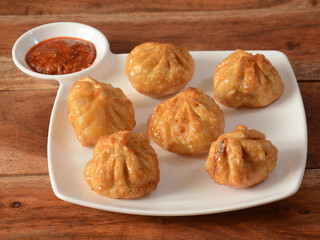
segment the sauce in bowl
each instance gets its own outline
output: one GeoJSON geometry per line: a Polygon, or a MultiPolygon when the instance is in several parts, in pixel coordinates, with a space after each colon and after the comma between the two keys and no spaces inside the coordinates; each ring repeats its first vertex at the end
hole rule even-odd
{"type": "Polygon", "coordinates": [[[25,60],[27,64],[33,71],[44,74],[55,75],[59,75],[77,72],[87,68],[92,65],[96,57],[96,51],[95,47],[91,42],[76,38],[66,37],[59,37],[57,38],[53,38],[42,41],[37,44],[30,49],[25,56],[25,60]]]}

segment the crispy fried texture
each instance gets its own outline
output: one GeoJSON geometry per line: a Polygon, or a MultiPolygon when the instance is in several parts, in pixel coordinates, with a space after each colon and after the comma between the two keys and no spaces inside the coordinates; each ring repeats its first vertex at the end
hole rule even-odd
{"type": "Polygon", "coordinates": [[[84,176],[88,184],[92,190],[102,195],[113,198],[120,198],[129,199],[138,198],[149,193],[157,188],[158,183],[160,179],[159,172],[159,164],[156,153],[150,144],[147,134],[138,134],[128,131],[120,131],[109,136],[101,137],[97,143],[94,149],[93,157],[87,164],[84,171],[84,176]]]}
{"type": "Polygon", "coordinates": [[[224,129],[224,115],[219,106],[215,103],[214,99],[204,93],[202,90],[191,87],[171,98],[166,100],[158,105],[153,111],[152,115],[148,118],[148,132],[152,139],[161,147],[172,152],[194,156],[198,156],[208,152],[212,142],[217,139],[219,135],[223,133],[224,129]]]}
{"type": "Polygon", "coordinates": [[[225,133],[219,137],[216,141],[213,142],[206,163],[206,169],[212,179],[218,184],[230,186],[234,188],[246,188],[264,181],[274,169],[276,165],[278,150],[271,142],[265,139],[265,135],[253,129],[249,131],[245,125],[238,125],[233,132],[225,133]]]}
{"type": "Polygon", "coordinates": [[[243,107],[256,108],[264,107],[270,104],[279,98],[283,93],[284,89],[284,85],[278,72],[272,65],[269,60],[264,57],[265,56],[260,54],[252,55],[251,53],[247,53],[241,50],[237,50],[230,55],[219,64],[216,67],[214,75],[214,79],[215,99],[220,103],[225,105],[225,106],[237,108],[243,107]]]}
{"type": "Polygon", "coordinates": [[[125,71],[133,87],[139,92],[145,95],[153,97],[161,97],[175,93],[184,88],[186,84],[190,81],[193,75],[195,66],[194,61],[188,51],[184,47],[175,45],[168,43],[147,42],[136,47],[131,51],[126,60],[125,71]]]}
{"type": "Polygon", "coordinates": [[[72,125],[78,139],[83,146],[90,146],[95,144],[101,136],[109,135],[120,130],[132,130],[136,123],[134,117],[134,109],[130,100],[124,94],[121,89],[113,87],[111,84],[101,83],[89,77],[84,77],[75,82],[68,95],[67,101],[68,107],[68,120],[72,125]]]}

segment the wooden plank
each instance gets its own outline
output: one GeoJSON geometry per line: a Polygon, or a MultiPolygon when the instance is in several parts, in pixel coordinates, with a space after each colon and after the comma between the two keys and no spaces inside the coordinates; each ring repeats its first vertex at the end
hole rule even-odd
{"type": "Polygon", "coordinates": [[[299,190],[296,194],[286,199],[266,205],[238,211],[193,217],[155,217],[120,214],[83,207],[65,202],[57,198],[52,192],[48,176],[36,176],[4,177],[0,178],[0,234],[3,239],[19,238],[24,239],[95,239],[99,238],[114,239],[214,239],[317,239],[320,233],[320,201],[319,197],[320,191],[320,169],[307,170],[299,190]]]}
{"type": "Polygon", "coordinates": [[[97,28],[107,36],[111,45],[111,50],[115,53],[130,52],[134,46],[146,41],[153,41],[170,42],[183,45],[190,50],[233,50],[237,48],[257,50],[278,50],[284,52],[291,62],[298,79],[303,80],[315,80],[320,79],[320,39],[313,36],[320,36],[320,8],[268,8],[266,9],[219,11],[173,12],[169,14],[165,12],[143,12],[99,14],[66,14],[41,16],[37,15],[25,16],[0,16],[0,32],[6,33],[6,38],[3,38],[0,48],[1,55],[7,57],[11,56],[11,48],[15,40],[26,31],[41,24],[59,21],[73,21],[85,23],[97,28]]]}
{"type": "Polygon", "coordinates": [[[307,82],[298,83],[299,85],[303,100],[306,114],[308,131],[308,147],[307,164],[307,168],[320,168],[320,130],[319,126],[320,120],[320,114],[319,110],[320,102],[319,95],[320,97],[320,82],[313,83],[307,82]]]}
{"type": "Polygon", "coordinates": [[[46,149],[49,120],[56,93],[56,90],[43,90],[41,91],[22,91],[0,92],[0,166],[1,164],[0,175],[29,174],[47,173],[46,149]]]}
{"type": "Polygon", "coordinates": [[[297,0],[281,0],[283,1],[275,0],[262,1],[250,0],[239,0],[219,1],[201,0],[203,1],[185,0],[176,1],[164,0],[160,1],[140,0],[125,1],[121,0],[101,1],[97,0],[67,1],[59,0],[42,2],[42,0],[22,1],[2,0],[2,4],[0,6],[0,15],[29,15],[62,14],[85,13],[103,14],[110,13],[118,13],[123,12],[127,13],[132,12],[161,12],[184,11],[215,11],[228,10],[251,9],[274,8],[304,8],[319,7],[319,1],[297,0]]]}
{"type": "MultiPolygon", "coordinates": [[[[0,92],[0,175],[38,174],[48,173],[47,167],[46,148],[49,120],[56,93],[56,89],[46,89],[34,91],[18,91],[0,92]]],[[[307,168],[319,168],[320,164],[320,154],[319,150],[320,134],[320,128],[318,127],[320,120],[320,114],[318,110],[320,103],[320,82],[304,82],[299,84],[302,94],[307,115],[309,138],[307,168]]]]}

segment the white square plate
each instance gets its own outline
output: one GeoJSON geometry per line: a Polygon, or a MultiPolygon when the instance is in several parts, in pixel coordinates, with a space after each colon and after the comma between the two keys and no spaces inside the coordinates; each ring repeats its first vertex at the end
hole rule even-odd
{"type": "MultiPolygon", "coordinates": [[[[160,182],[156,191],[139,199],[132,200],[112,199],[99,195],[91,190],[85,181],[83,174],[84,166],[91,159],[93,148],[83,147],[79,143],[67,118],[67,95],[73,83],[61,83],[52,112],[49,129],[48,142],[48,161],[50,178],[53,190],[57,197],[69,202],[93,208],[122,213],[145,215],[172,216],[208,214],[247,208],[268,203],[285,198],[293,194],[298,190],[302,180],[306,163],[307,145],[307,130],[305,114],[302,99],[296,79],[291,66],[287,58],[283,53],[276,51],[258,51],[269,59],[281,75],[285,88],[284,94],[275,102],[266,108],[258,109],[236,109],[220,106],[225,115],[225,132],[232,131],[237,124],[246,124],[249,129],[253,128],[266,134],[267,138],[279,149],[277,166],[267,180],[253,187],[245,189],[236,189],[216,184],[209,176],[205,170],[206,157],[196,158],[175,154],[161,149],[151,140],[152,145],[157,153],[160,164],[160,182]]],[[[126,54],[114,55],[114,68],[111,74],[105,79],[97,79],[97,80],[110,83],[116,87],[120,87],[132,102],[135,109],[137,124],[133,131],[140,133],[147,131],[147,120],[155,106],[164,100],[154,99],[140,94],[131,86],[124,72],[126,54]]],[[[232,51],[204,51],[202,52],[190,52],[195,61],[195,74],[186,87],[190,86],[202,89],[207,94],[213,97],[213,77],[215,66],[229,55],[232,51]]]]}

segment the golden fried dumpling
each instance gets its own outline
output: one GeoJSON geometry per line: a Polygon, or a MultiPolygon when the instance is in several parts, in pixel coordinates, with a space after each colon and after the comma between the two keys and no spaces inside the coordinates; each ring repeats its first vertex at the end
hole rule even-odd
{"type": "Polygon", "coordinates": [[[228,107],[241,108],[239,107],[257,108],[264,107],[270,104],[279,98],[283,93],[284,89],[284,85],[278,72],[264,55],[260,54],[253,55],[250,53],[245,52],[241,50],[236,50],[236,51],[223,60],[215,69],[214,78],[214,95],[216,100],[220,103],[228,107]]]}
{"type": "Polygon", "coordinates": [[[215,103],[214,99],[204,93],[202,90],[190,87],[173,97],[164,101],[155,108],[148,120],[148,132],[152,139],[161,147],[172,152],[194,156],[198,156],[209,151],[212,141],[216,140],[220,134],[222,134],[224,130],[224,115],[219,106],[215,103]]]}
{"type": "Polygon", "coordinates": [[[87,146],[94,145],[101,136],[109,135],[120,130],[132,130],[136,124],[134,116],[134,109],[131,102],[122,91],[121,89],[113,87],[111,84],[101,83],[89,77],[85,77],[76,81],[69,92],[67,100],[68,108],[68,120],[72,125],[78,139],[82,145],[87,146]]]}
{"type": "Polygon", "coordinates": [[[153,97],[160,97],[179,92],[192,78],[195,68],[193,59],[185,47],[175,45],[168,43],[147,42],[136,47],[131,51],[126,60],[125,71],[133,87],[139,92],[145,95],[153,97]]]}
{"type": "Polygon", "coordinates": [[[92,190],[102,195],[113,198],[121,198],[128,199],[137,198],[147,194],[156,189],[160,179],[159,172],[159,164],[156,153],[149,143],[148,134],[139,134],[128,131],[120,131],[109,136],[101,137],[95,146],[92,159],[87,164],[84,171],[84,176],[88,184],[92,190]]]}
{"type": "Polygon", "coordinates": [[[253,129],[249,130],[243,125],[239,125],[231,132],[222,134],[217,140],[213,142],[206,163],[206,169],[212,179],[218,184],[230,186],[234,188],[246,188],[264,181],[274,169],[276,165],[278,150],[270,141],[266,139],[264,134],[253,129]]]}

